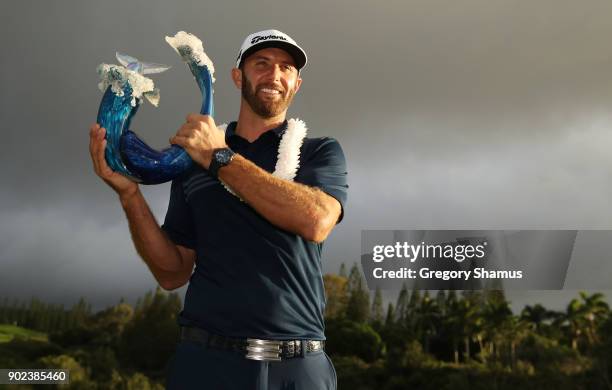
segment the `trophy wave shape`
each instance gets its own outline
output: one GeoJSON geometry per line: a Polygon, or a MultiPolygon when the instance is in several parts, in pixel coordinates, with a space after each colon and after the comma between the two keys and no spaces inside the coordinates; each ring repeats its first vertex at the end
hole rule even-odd
{"type": "MultiPolygon", "coordinates": [[[[99,64],[97,71],[101,78],[99,89],[104,92],[98,111],[97,122],[106,129],[107,144],[105,151],[105,158],[111,169],[124,175],[141,184],[160,184],[171,180],[190,168],[194,162],[182,147],[173,145],[160,151],[151,148],[130,129],[130,124],[144,98],[157,107],[159,103],[159,89],[155,88],[152,80],[143,75],[147,74],[160,73],[171,67],[166,65],[142,62],[126,54],[115,53],[120,65],[99,64]]],[[[174,37],[165,37],[168,42],[187,64],[197,83],[202,95],[202,104],[200,112],[203,115],[214,115],[213,95],[214,67],[212,62],[203,50],[202,41],[194,35],[179,30],[174,37]]]]}

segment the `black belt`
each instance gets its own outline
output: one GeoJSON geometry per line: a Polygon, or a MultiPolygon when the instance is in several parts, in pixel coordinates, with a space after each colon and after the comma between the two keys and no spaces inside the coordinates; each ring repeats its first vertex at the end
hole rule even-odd
{"type": "Polygon", "coordinates": [[[181,327],[181,340],[186,341],[194,342],[209,348],[222,349],[245,353],[246,359],[259,360],[281,361],[280,360],[302,356],[302,349],[305,354],[323,350],[324,346],[324,340],[268,340],[249,338],[241,339],[212,334],[200,328],[192,327],[181,327]]]}

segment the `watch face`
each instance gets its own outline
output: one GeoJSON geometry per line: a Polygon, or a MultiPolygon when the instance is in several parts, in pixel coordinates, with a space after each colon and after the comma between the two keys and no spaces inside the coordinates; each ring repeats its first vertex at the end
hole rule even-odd
{"type": "Polygon", "coordinates": [[[224,165],[228,164],[231,160],[231,156],[232,157],[234,153],[229,149],[221,149],[215,152],[215,159],[219,164],[224,165]]]}

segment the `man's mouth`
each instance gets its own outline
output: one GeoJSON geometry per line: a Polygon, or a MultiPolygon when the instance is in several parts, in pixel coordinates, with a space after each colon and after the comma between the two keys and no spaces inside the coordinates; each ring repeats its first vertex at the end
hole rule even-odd
{"type": "Polygon", "coordinates": [[[271,88],[260,88],[259,91],[266,95],[272,95],[270,96],[279,95],[283,94],[279,90],[271,88]]]}

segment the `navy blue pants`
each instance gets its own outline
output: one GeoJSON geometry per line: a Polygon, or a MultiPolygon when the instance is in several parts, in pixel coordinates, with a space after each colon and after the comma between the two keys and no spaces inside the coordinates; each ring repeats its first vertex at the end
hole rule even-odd
{"type": "Polygon", "coordinates": [[[166,386],[168,390],[188,390],[193,389],[204,390],[208,389],[217,390],[335,390],[337,386],[336,372],[330,359],[324,351],[309,353],[302,357],[297,357],[280,361],[259,361],[246,359],[243,354],[237,352],[208,348],[189,341],[183,341],[178,344],[176,352],[169,364],[169,368],[166,386]]]}

